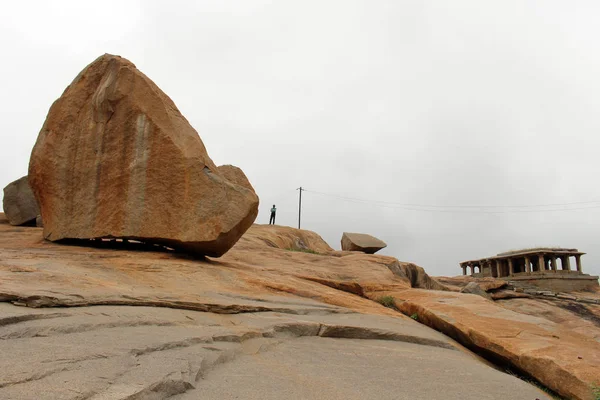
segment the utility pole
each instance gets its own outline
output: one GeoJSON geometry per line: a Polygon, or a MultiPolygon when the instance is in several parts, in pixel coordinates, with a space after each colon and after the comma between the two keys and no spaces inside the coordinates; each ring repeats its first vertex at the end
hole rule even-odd
{"type": "Polygon", "coordinates": [[[301,225],[301,209],[302,191],[306,189],[304,189],[301,187],[295,190],[299,190],[299,207],[298,224],[298,229],[300,229],[301,225]]]}

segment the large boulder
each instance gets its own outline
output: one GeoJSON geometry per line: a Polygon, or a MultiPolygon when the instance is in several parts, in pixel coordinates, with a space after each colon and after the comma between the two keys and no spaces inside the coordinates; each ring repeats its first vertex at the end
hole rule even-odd
{"type": "Polygon", "coordinates": [[[10,183],[4,188],[3,209],[10,224],[15,225],[34,224],[36,218],[39,213],[39,207],[29,184],[27,175],[15,181],[10,183]]]}
{"type": "Polygon", "coordinates": [[[225,174],[211,160],[198,134],[179,111],[171,99],[129,61],[121,57],[106,54],[95,60],[81,72],[52,106],[33,149],[29,167],[30,184],[40,205],[45,238],[52,241],[64,239],[125,238],[160,244],[201,255],[220,256],[229,250],[252,224],[258,214],[258,198],[241,169],[226,168],[225,174]]]}
{"type": "Polygon", "coordinates": [[[342,250],[347,251],[360,251],[365,253],[372,254],[386,247],[387,245],[386,243],[370,235],[366,234],[356,233],[352,233],[344,232],[341,240],[341,244],[342,250]]]}

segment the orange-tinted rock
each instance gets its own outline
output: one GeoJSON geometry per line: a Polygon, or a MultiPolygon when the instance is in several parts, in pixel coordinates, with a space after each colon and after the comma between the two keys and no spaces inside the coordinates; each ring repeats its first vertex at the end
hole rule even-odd
{"type": "Polygon", "coordinates": [[[459,291],[471,282],[477,283],[484,291],[488,292],[492,292],[503,288],[507,286],[508,282],[505,280],[490,277],[486,277],[458,276],[455,277],[436,277],[436,281],[437,280],[447,286],[450,290],[455,291],[459,291]]]}
{"type": "MultiPolygon", "coordinates": [[[[386,256],[349,252],[335,252],[314,232],[277,226],[253,225],[225,256],[217,260],[193,260],[168,251],[131,251],[143,245],[103,242],[96,247],[66,247],[42,240],[38,228],[10,227],[0,212],[0,300],[33,307],[50,307],[98,305],[149,306],[227,313],[259,314],[298,315],[308,318],[331,315],[346,321],[353,316],[366,321],[372,316],[391,318],[410,327],[414,336],[422,336],[424,328],[408,317],[416,314],[419,323],[427,324],[498,362],[518,368],[571,399],[592,400],[590,386],[600,375],[600,331],[593,316],[600,316],[599,305],[560,308],[558,300],[540,302],[527,299],[511,299],[494,303],[476,296],[450,292],[414,289],[414,281],[426,283],[431,280],[420,268],[386,256]],[[385,296],[391,296],[396,307],[409,316],[377,303],[385,296]],[[298,243],[320,254],[286,250],[298,243]],[[514,301],[513,311],[506,309],[514,301]],[[581,310],[577,316],[571,310],[581,310]]],[[[508,383],[504,395],[480,391],[472,397],[519,399],[548,399],[544,394],[530,396],[508,383]]],[[[450,369],[453,374],[448,386],[464,388],[465,396],[453,395],[446,398],[469,398],[470,388],[466,383],[463,366],[459,364],[450,369]]],[[[439,372],[413,363],[416,359],[404,360],[402,354],[389,354],[407,369],[419,368],[422,374],[438,383],[439,372]]],[[[140,331],[145,338],[153,327],[140,326],[140,331]]],[[[440,398],[433,393],[425,397],[420,389],[418,398],[440,398]]],[[[22,329],[32,335],[31,326],[25,323],[22,329]]],[[[143,348],[135,335],[133,341],[137,349],[143,348]]],[[[389,323],[378,323],[374,327],[380,330],[389,323]]],[[[210,319],[213,327],[219,319],[213,315],[210,319]]],[[[50,357],[54,355],[46,348],[43,355],[50,357]]],[[[423,349],[416,347],[418,360],[423,349]]],[[[193,337],[198,338],[203,332],[195,331],[193,337]]],[[[600,296],[595,293],[584,293],[585,296],[600,296]]],[[[17,351],[12,350],[7,353],[11,358],[17,351]]],[[[0,389],[0,398],[4,395],[5,387],[0,389]]],[[[44,339],[36,338],[36,343],[44,343],[44,339]]],[[[102,336],[117,335],[114,331],[102,336]]],[[[447,358],[441,353],[438,360],[447,358]]],[[[64,332],[72,333],[70,326],[64,332]]]]}
{"type": "Polygon", "coordinates": [[[39,213],[39,208],[28,181],[28,177],[25,176],[9,184],[4,188],[3,207],[5,213],[8,220],[11,225],[22,225],[30,223],[36,220],[36,218],[39,213]]]}
{"type": "Polygon", "coordinates": [[[600,311],[593,306],[589,307],[578,316],[563,310],[579,310],[581,306],[571,306],[568,301],[551,303],[532,299],[510,299],[495,303],[476,296],[459,293],[412,289],[392,293],[400,310],[407,315],[417,314],[419,321],[457,340],[467,347],[486,354],[503,363],[534,378],[567,399],[592,400],[592,387],[600,378],[600,330],[596,324],[600,311]]]}
{"type": "Polygon", "coordinates": [[[224,165],[218,167],[218,173],[224,178],[230,182],[254,191],[253,187],[246,176],[241,169],[232,165],[224,165]]]}
{"type": "Polygon", "coordinates": [[[89,397],[106,399],[221,398],[266,399],[280,398],[283,392],[289,399],[462,399],[551,400],[548,396],[527,383],[489,367],[452,340],[396,311],[364,297],[379,299],[390,290],[407,289],[411,285],[388,270],[393,257],[333,251],[316,233],[271,225],[252,226],[225,256],[216,260],[195,260],[167,251],[133,251],[139,244],[104,241],[96,247],[64,246],[42,240],[40,228],[11,227],[0,215],[0,301],[0,351],[0,399],[25,399],[48,400],[89,397]],[[309,249],[329,254],[310,254],[286,249],[295,242],[303,242],[309,249]],[[363,288],[379,289],[371,293],[363,288]]]}
{"type": "Polygon", "coordinates": [[[52,106],[32,152],[29,169],[31,186],[39,202],[44,225],[44,237],[50,240],[119,237],[157,243],[203,255],[220,256],[230,249],[253,222],[258,212],[258,199],[241,170],[234,172],[235,182],[230,181],[210,159],[200,137],[181,114],[171,99],[129,61],[117,56],[105,55],[100,57],[82,71],[52,106]]]}
{"type": "Polygon", "coordinates": [[[495,300],[504,300],[508,299],[525,298],[531,298],[531,295],[511,290],[500,290],[490,294],[492,299],[495,300]]]}
{"type": "Polygon", "coordinates": [[[396,276],[408,279],[412,288],[416,288],[438,290],[446,291],[451,290],[428,275],[423,268],[412,263],[401,262],[397,261],[387,265],[388,267],[396,276]]]}
{"type": "Polygon", "coordinates": [[[477,282],[477,283],[484,291],[488,292],[498,290],[507,286],[508,282],[503,280],[492,278],[485,278],[477,282]]]}
{"type": "Polygon", "coordinates": [[[352,233],[344,232],[341,240],[341,244],[342,250],[347,251],[360,251],[369,254],[373,254],[378,251],[386,247],[387,245],[386,243],[370,235],[366,234],[356,233],[352,233]]]}

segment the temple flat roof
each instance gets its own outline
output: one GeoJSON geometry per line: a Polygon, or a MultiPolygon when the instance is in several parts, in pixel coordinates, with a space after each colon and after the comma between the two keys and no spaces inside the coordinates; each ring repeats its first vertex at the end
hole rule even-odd
{"type": "Polygon", "coordinates": [[[538,247],[534,248],[530,248],[515,250],[507,251],[509,252],[498,253],[497,256],[505,256],[518,254],[522,254],[530,252],[538,253],[543,252],[569,252],[578,253],[578,249],[573,249],[554,247],[538,247]]]}

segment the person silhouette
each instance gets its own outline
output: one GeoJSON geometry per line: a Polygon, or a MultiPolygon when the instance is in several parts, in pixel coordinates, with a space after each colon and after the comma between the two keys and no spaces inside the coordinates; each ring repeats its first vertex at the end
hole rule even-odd
{"type": "Polygon", "coordinates": [[[270,211],[271,212],[270,217],[269,225],[273,224],[274,226],[275,222],[276,212],[276,207],[274,204],[270,211]]]}

